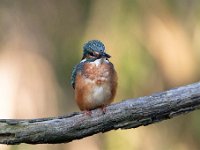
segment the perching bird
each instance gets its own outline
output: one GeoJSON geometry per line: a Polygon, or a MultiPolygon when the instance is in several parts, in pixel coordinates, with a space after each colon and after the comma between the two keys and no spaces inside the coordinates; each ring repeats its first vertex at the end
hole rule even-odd
{"type": "Polygon", "coordinates": [[[92,40],[88,42],[83,46],[83,56],[81,62],[75,66],[72,72],[71,81],[72,86],[75,90],[75,99],[81,111],[89,111],[96,108],[101,108],[104,110],[105,106],[111,103],[113,100],[115,96],[117,87],[117,74],[112,63],[107,59],[111,57],[111,56],[105,52],[105,47],[103,43],[101,41],[97,40],[92,40]]]}

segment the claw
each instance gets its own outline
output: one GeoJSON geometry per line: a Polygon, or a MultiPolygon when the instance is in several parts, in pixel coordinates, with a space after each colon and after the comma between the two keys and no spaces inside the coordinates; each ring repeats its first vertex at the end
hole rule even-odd
{"type": "Polygon", "coordinates": [[[92,112],[88,110],[85,110],[84,113],[85,115],[90,116],[92,115],[92,112]]]}
{"type": "Polygon", "coordinates": [[[102,106],[101,109],[104,115],[106,112],[106,107],[104,106],[102,106]]]}

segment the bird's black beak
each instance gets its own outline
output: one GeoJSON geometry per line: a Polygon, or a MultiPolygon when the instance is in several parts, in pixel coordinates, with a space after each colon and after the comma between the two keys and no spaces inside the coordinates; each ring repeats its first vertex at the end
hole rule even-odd
{"type": "Polygon", "coordinates": [[[109,58],[112,57],[108,54],[104,52],[101,54],[101,57],[109,58]]]}

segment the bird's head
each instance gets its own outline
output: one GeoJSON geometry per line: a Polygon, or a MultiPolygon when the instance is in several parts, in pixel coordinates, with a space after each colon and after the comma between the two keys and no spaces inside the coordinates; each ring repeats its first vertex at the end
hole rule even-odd
{"type": "Polygon", "coordinates": [[[86,58],[86,59],[89,58],[89,59],[91,58],[95,59],[106,58],[110,58],[111,56],[105,52],[105,47],[103,43],[101,41],[97,40],[91,40],[84,44],[83,49],[83,55],[82,60],[86,58]]]}

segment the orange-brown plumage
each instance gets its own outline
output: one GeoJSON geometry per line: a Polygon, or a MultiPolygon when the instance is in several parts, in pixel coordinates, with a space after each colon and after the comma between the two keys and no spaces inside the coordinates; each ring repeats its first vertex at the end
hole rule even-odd
{"type": "Polygon", "coordinates": [[[75,83],[76,81],[75,88],[75,98],[78,105],[81,110],[89,110],[105,106],[111,103],[113,100],[116,93],[117,85],[117,75],[112,64],[109,62],[101,62],[103,63],[97,65],[94,63],[88,62],[83,65],[83,67],[82,71],[78,72],[76,76],[75,83]]]}
{"type": "Polygon", "coordinates": [[[73,87],[75,90],[75,99],[80,109],[86,111],[101,107],[103,107],[111,103],[113,100],[115,96],[117,87],[117,74],[112,63],[107,59],[111,57],[111,56],[105,52],[105,47],[102,42],[101,42],[97,40],[93,40],[86,43],[83,48],[83,55],[82,60],[79,64],[74,67],[72,74],[72,78],[71,82],[73,87]]]}

